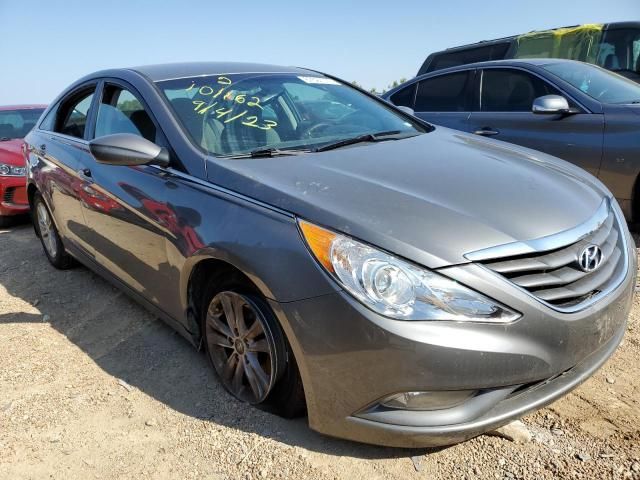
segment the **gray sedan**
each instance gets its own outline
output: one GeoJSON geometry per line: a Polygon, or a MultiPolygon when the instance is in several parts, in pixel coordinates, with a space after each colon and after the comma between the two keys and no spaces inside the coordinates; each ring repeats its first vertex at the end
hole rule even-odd
{"type": "Polygon", "coordinates": [[[640,85],[597,66],[568,60],[530,59],[485,62],[442,70],[415,78],[382,95],[396,105],[412,108],[418,117],[440,125],[517,144],[556,156],[580,166],[601,179],[614,194],[629,221],[640,222],[640,100],[640,85]]]}
{"type": "Polygon", "coordinates": [[[89,75],[70,86],[55,100],[26,139],[29,199],[44,252],[55,268],[69,268],[78,261],[107,278],[161,317],[206,354],[224,386],[237,399],[288,417],[308,412],[310,427],[326,434],[367,442],[399,446],[441,445],[465,440],[547,404],[580,384],[607,360],[622,339],[635,284],[636,260],[634,246],[616,201],[596,178],[564,161],[499,142],[427,124],[334,77],[303,69],[251,64],[195,63],[108,70],[89,75]]]}

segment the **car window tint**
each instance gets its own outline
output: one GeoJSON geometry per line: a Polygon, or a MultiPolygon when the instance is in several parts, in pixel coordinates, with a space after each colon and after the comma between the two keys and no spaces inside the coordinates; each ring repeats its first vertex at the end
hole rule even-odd
{"type": "Polygon", "coordinates": [[[79,96],[74,97],[67,102],[63,103],[59,111],[56,124],[57,124],[55,131],[67,135],[78,138],[84,138],[85,129],[89,111],[93,100],[94,90],[85,92],[79,96]]]}
{"type": "Polygon", "coordinates": [[[49,131],[53,131],[55,127],[56,114],[58,110],[59,105],[54,105],[45,116],[38,127],[42,130],[49,131]]]}
{"type": "Polygon", "coordinates": [[[42,109],[17,109],[15,110],[6,110],[0,111],[0,140],[7,139],[24,138],[36,123],[43,111],[42,109]]]}
{"type": "Polygon", "coordinates": [[[467,71],[459,72],[439,76],[421,81],[418,86],[415,102],[415,111],[420,112],[453,112],[466,110],[466,87],[468,83],[469,75],[467,71]]]}
{"type": "Polygon", "coordinates": [[[498,112],[520,112],[531,111],[532,105],[535,98],[549,94],[560,95],[558,91],[539,78],[519,70],[497,69],[484,70],[481,85],[481,111],[498,112]]]}
{"type": "Polygon", "coordinates": [[[416,88],[416,83],[415,83],[405,88],[400,90],[389,97],[391,103],[397,106],[403,106],[408,107],[414,109],[415,94],[416,88]]]}
{"type": "Polygon", "coordinates": [[[118,86],[107,84],[104,89],[102,99],[98,109],[98,113],[96,121],[95,138],[118,133],[127,133],[141,136],[150,141],[155,142],[156,138],[156,128],[153,122],[139,100],[129,91],[118,86]]]}
{"type": "Polygon", "coordinates": [[[606,31],[604,39],[600,45],[598,54],[596,64],[610,70],[618,72],[640,72],[640,67],[638,60],[640,53],[640,31],[637,29],[615,29],[606,31]]]}
{"type": "Polygon", "coordinates": [[[436,56],[429,67],[428,71],[440,70],[446,68],[478,62],[505,58],[505,56],[510,46],[510,42],[505,42],[484,47],[476,48],[470,48],[453,52],[444,53],[436,56]]]}

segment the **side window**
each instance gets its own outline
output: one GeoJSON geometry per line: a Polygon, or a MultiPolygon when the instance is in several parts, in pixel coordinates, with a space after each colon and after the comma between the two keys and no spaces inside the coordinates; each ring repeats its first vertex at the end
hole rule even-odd
{"type": "Polygon", "coordinates": [[[58,110],[56,117],[55,127],[54,131],[63,134],[78,138],[84,138],[86,124],[89,112],[94,96],[94,87],[90,91],[86,91],[63,102],[58,110]]]}
{"type": "Polygon", "coordinates": [[[640,66],[639,62],[640,54],[640,32],[636,29],[615,29],[605,31],[604,39],[600,44],[598,53],[597,64],[607,69],[614,71],[634,71],[640,74],[640,66]]]}
{"type": "Polygon", "coordinates": [[[415,111],[420,112],[456,112],[468,110],[466,98],[466,89],[470,77],[469,72],[465,71],[439,76],[421,81],[418,85],[417,93],[415,103],[415,111]]]}
{"type": "Polygon", "coordinates": [[[503,42],[487,46],[476,48],[469,48],[451,52],[446,52],[439,55],[434,58],[429,68],[429,71],[439,70],[450,67],[491,60],[500,59],[504,59],[507,52],[511,46],[511,42],[503,42]]]}
{"type": "Polygon", "coordinates": [[[99,105],[95,131],[95,138],[111,134],[122,133],[128,133],[141,136],[150,141],[156,142],[156,128],[149,115],[140,102],[131,92],[119,86],[106,84],[103,91],[102,99],[99,105]]]}
{"type": "Polygon", "coordinates": [[[416,83],[413,84],[395,93],[389,98],[392,103],[397,106],[403,106],[408,107],[413,109],[415,99],[416,83]]]}
{"type": "Polygon", "coordinates": [[[542,80],[528,73],[518,70],[494,69],[484,70],[481,85],[480,110],[488,112],[530,112],[535,98],[549,94],[560,95],[562,94],[542,80]]]}
{"type": "Polygon", "coordinates": [[[44,118],[40,124],[39,129],[47,131],[54,131],[55,125],[56,114],[58,110],[59,105],[54,105],[50,110],[44,118]]]}

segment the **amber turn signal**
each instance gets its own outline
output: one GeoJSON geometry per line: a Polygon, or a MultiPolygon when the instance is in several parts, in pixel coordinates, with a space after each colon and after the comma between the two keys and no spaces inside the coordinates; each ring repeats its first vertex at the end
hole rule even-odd
{"type": "Polygon", "coordinates": [[[300,219],[299,223],[302,233],[310,249],[316,258],[329,272],[334,273],[334,269],[330,258],[332,242],[336,238],[336,234],[323,228],[300,219]]]}

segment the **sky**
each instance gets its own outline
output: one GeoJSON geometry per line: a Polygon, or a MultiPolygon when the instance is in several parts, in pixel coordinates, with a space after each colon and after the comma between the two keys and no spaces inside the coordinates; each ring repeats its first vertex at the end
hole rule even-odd
{"type": "Polygon", "coordinates": [[[242,1],[165,0],[82,0],[0,0],[0,104],[49,103],[69,84],[88,73],[107,68],[184,61],[246,61],[306,67],[326,72],[370,88],[383,89],[394,80],[413,77],[428,54],[449,47],[531,31],[576,24],[632,20],[640,20],[640,0],[540,0],[532,1],[502,0],[420,0],[387,1],[331,0],[242,1]]]}

